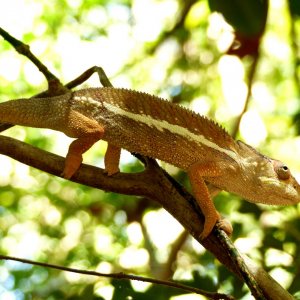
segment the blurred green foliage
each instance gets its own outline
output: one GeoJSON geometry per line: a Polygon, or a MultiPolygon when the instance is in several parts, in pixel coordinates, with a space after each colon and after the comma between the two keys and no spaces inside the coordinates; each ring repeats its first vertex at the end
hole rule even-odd
{"type": "MultiPolygon", "coordinates": [[[[154,93],[191,107],[219,121],[230,131],[234,125],[243,105],[243,93],[254,57],[258,54],[258,63],[248,110],[264,124],[258,129],[254,119],[245,125],[242,120],[239,137],[258,147],[265,153],[288,162],[299,178],[300,162],[297,158],[300,150],[299,138],[294,136],[300,131],[299,95],[299,43],[300,25],[298,0],[266,2],[266,0],[231,1],[129,0],[25,1],[19,0],[10,5],[7,1],[0,4],[2,26],[14,36],[31,45],[32,52],[65,82],[72,79],[93,65],[102,65],[115,86],[125,86],[154,93]],[[239,92],[237,100],[233,101],[234,91],[239,92]],[[22,18],[12,5],[22,11],[22,18]],[[228,90],[233,93],[226,96],[228,90]]],[[[67,266],[104,272],[124,272],[165,279],[169,278],[203,289],[228,293],[239,299],[249,299],[250,295],[246,287],[208,253],[190,238],[185,239],[170,262],[170,254],[182,229],[152,200],[107,193],[65,181],[0,156],[0,249],[1,253],[67,266]]],[[[285,287],[292,293],[299,293],[300,281],[300,234],[299,207],[269,207],[251,204],[225,192],[216,197],[216,207],[232,221],[234,229],[233,238],[240,249],[259,263],[285,287]]],[[[67,273],[3,260],[0,266],[0,299],[175,299],[186,292],[160,286],[139,284],[123,280],[111,280],[67,273]]],[[[30,96],[44,89],[46,85],[42,77],[26,58],[19,56],[3,39],[0,44],[0,78],[1,100],[30,96]]],[[[15,127],[5,133],[44,149],[64,155],[70,140],[54,132],[15,127]]],[[[86,154],[85,161],[99,166],[103,165],[104,144],[100,143],[86,154]]],[[[126,154],[123,158],[122,170],[128,172],[141,170],[140,162],[126,154]]],[[[175,178],[186,185],[187,180],[183,173],[164,165],[175,178]]],[[[94,77],[86,85],[99,85],[94,77]]]]}
{"type": "Polygon", "coordinates": [[[268,5],[268,1],[266,0],[260,1],[262,0],[246,1],[242,2],[234,0],[216,1],[218,0],[208,0],[209,4],[212,11],[216,11],[221,13],[229,24],[237,31],[242,34],[246,36],[251,36],[261,34],[265,27],[268,5]]]}

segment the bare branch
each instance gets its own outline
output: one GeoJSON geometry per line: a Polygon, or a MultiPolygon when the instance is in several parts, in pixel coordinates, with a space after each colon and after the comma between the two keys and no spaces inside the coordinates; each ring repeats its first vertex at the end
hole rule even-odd
{"type": "MultiPolygon", "coordinates": [[[[199,237],[203,227],[203,217],[193,197],[170,176],[155,163],[155,161],[144,158],[144,162],[147,164],[146,171],[139,173],[128,174],[122,173],[112,176],[106,176],[101,169],[92,166],[82,165],[71,181],[108,191],[130,195],[140,195],[145,196],[157,201],[172,215],[179,221],[186,230],[230,270],[241,278],[240,269],[233,263],[228,251],[229,246],[223,244],[217,236],[216,229],[209,237],[204,240],[200,241],[199,237]]],[[[64,158],[58,156],[5,136],[0,136],[0,153],[7,155],[19,161],[57,176],[60,176],[64,166],[64,158]]],[[[254,277],[266,298],[274,300],[293,299],[291,295],[286,291],[262,269],[258,269],[258,267],[247,258],[247,266],[254,277]]]]}
{"type": "MultiPolygon", "coordinates": [[[[220,261],[239,277],[243,277],[254,295],[259,299],[290,299],[290,295],[269,277],[260,275],[266,272],[260,271],[259,277],[255,272],[248,273],[248,268],[239,254],[233,251],[235,249],[229,240],[220,238],[220,233],[218,229],[214,229],[214,234],[209,236],[207,239],[200,241],[199,237],[203,227],[203,216],[195,199],[180,186],[176,181],[157,165],[155,161],[143,157],[139,157],[146,165],[145,171],[137,174],[119,174],[109,177],[104,174],[103,170],[92,166],[82,165],[76,174],[72,177],[72,181],[108,191],[130,195],[146,196],[157,201],[185,227],[187,231],[207,249],[213,253],[220,261]],[[274,289],[270,289],[270,285],[278,287],[275,294],[274,289]],[[260,293],[259,288],[263,290],[263,295],[260,293]]],[[[0,153],[9,156],[26,164],[47,172],[56,176],[60,176],[64,166],[64,158],[46,152],[8,137],[0,136],[0,153]]],[[[91,76],[94,72],[98,73],[101,83],[105,86],[112,86],[109,80],[102,69],[98,67],[92,67],[77,78],[65,86],[52,74],[48,70],[30,51],[29,47],[11,36],[7,32],[0,28],[0,34],[15,47],[16,50],[30,59],[39,69],[44,74],[48,81],[49,90],[39,95],[47,96],[63,94],[70,88],[75,86],[81,83],[91,76]]],[[[258,57],[255,57],[249,77],[249,88],[244,110],[246,111],[250,96],[252,82],[256,67],[258,57]]],[[[240,118],[237,123],[237,129],[240,121],[240,118]]],[[[61,269],[65,267],[58,267],[61,269]]]]}
{"type": "Polygon", "coordinates": [[[68,89],[71,89],[81,84],[87,80],[95,73],[97,73],[99,77],[99,79],[101,83],[104,87],[112,87],[112,85],[106,74],[102,68],[97,66],[93,66],[87,70],[79,76],[70,82],[65,85],[68,89]]]}
{"type": "Polygon", "coordinates": [[[128,274],[122,272],[118,273],[103,273],[92,271],[83,270],[79,269],[66,267],[53,264],[39,262],[10,256],[0,255],[0,259],[5,260],[10,260],[17,261],[23,263],[45,267],[65,271],[80,274],[101,277],[113,278],[118,279],[124,279],[133,280],[151,283],[167,286],[178,289],[202,295],[207,297],[210,299],[219,299],[230,300],[234,299],[234,298],[225,294],[216,293],[210,292],[205,291],[201,289],[195,288],[185,285],[171,281],[161,280],[140,276],[128,274]]]}
{"type": "Polygon", "coordinates": [[[245,283],[247,284],[256,300],[264,300],[266,299],[262,292],[261,288],[259,286],[254,277],[249,270],[244,260],[240,254],[226,234],[222,231],[221,230],[217,232],[217,234],[220,240],[224,245],[227,249],[230,256],[232,260],[240,271],[240,273],[243,278],[245,283]]]}
{"type": "Polygon", "coordinates": [[[51,92],[51,95],[58,95],[63,94],[66,92],[66,88],[62,85],[59,79],[52,73],[51,73],[45,65],[30,51],[30,47],[14,37],[10,35],[10,34],[0,27],[0,35],[8,42],[14,47],[17,52],[27,57],[39,70],[45,77],[47,79],[49,92],[51,92]]]}

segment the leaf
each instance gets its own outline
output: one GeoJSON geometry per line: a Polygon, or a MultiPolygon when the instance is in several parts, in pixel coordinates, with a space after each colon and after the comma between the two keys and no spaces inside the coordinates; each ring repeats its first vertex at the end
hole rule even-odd
{"type": "Polygon", "coordinates": [[[209,4],[211,11],[216,11],[222,14],[225,19],[235,30],[235,38],[227,53],[228,54],[236,55],[241,58],[247,55],[257,55],[261,37],[264,31],[267,17],[268,7],[268,1],[266,0],[238,1],[240,0],[209,0],[209,4]]]}
{"type": "Polygon", "coordinates": [[[256,36],[260,35],[263,31],[265,26],[268,8],[268,0],[253,0],[249,1],[229,0],[208,0],[211,11],[216,11],[222,14],[227,22],[235,29],[235,31],[244,36],[256,36]]]}
{"type": "Polygon", "coordinates": [[[299,17],[300,15],[300,1],[298,0],[290,0],[288,1],[290,13],[293,17],[299,17]]]}

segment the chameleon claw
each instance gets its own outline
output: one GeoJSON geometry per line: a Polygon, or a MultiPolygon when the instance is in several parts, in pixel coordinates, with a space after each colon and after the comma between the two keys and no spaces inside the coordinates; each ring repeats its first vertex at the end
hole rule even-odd
{"type": "Polygon", "coordinates": [[[59,175],[65,179],[70,179],[74,174],[75,173],[71,173],[65,170],[59,175]]]}
{"type": "Polygon", "coordinates": [[[61,174],[62,177],[66,179],[70,179],[77,171],[79,168],[82,161],[82,159],[77,159],[77,161],[73,160],[73,162],[70,158],[68,161],[68,156],[67,158],[63,172],[61,174]]]}
{"type": "Polygon", "coordinates": [[[216,223],[216,227],[223,230],[228,236],[232,236],[231,235],[233,231],[233,228],[230,222],[226,219],[221,219],[216,223]]]}
{"type": "Polygon", "coordinates": [[[202,232],[200,235],[200,239],[202,240],[208,237],[209,235],[212,231],[215,226],[218,228],[223,230],[229,236],[232,234],[233,230],[233,228],[231,224],[227,219],[221,218],[209,218],[205,219],[204,227],[202,232]]]}
{"type": "Polygon", "coordinates": [[[216,216],[214,218],[210,217],[208,218],[207,216],[205,219],[204,227],[202,233],[200,235],[200,239],[202,240],[208,237],[212,231],[215,225],[218,223],[219,219],[219,215],[217,213],[216,216]]]}
{"type": "Polygon", "coordinates": [[[120,170],[117,166],[117,168],[105,168],[104,170],[104,174],[108,175],[106,176],[111,176],[116,174],[120,172],[120,170]]]}

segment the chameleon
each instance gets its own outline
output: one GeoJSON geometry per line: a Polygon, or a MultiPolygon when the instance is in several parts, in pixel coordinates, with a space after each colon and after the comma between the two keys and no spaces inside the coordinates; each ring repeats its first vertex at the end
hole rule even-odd
{"type": "Polygon", "coordinates": [[[82,155],[99,140],[105,140],[108,144],[104,159],[106,173],[110,176],[119,172],[120,153],[122,148],[134,153],[137,153],[166,162],[179,168],[187,173],[194,196],[204,215],[204,227],[200,239],[206,238],[217,224],[230,235],[232,231],[231,224],[223,219],[215,208],[209,186],[218,192],[222,190],[239,195],[251,202],[273,205],[292,205],[300,202],[300,187],[290,170],[283,162],[265,156],[252,147],[241,141],[236,141],[217,122],[181,106],[149,94],[122,88],[105,87],[83,89],[58,96],[46,98],[33,98],[12,100],[0,103],[0,122],[39,128],[46,128],[62,132],[68,136],[74,138],[69,147],[62,176],[69,179],[75,174],[82,162],[82,155]]]}

